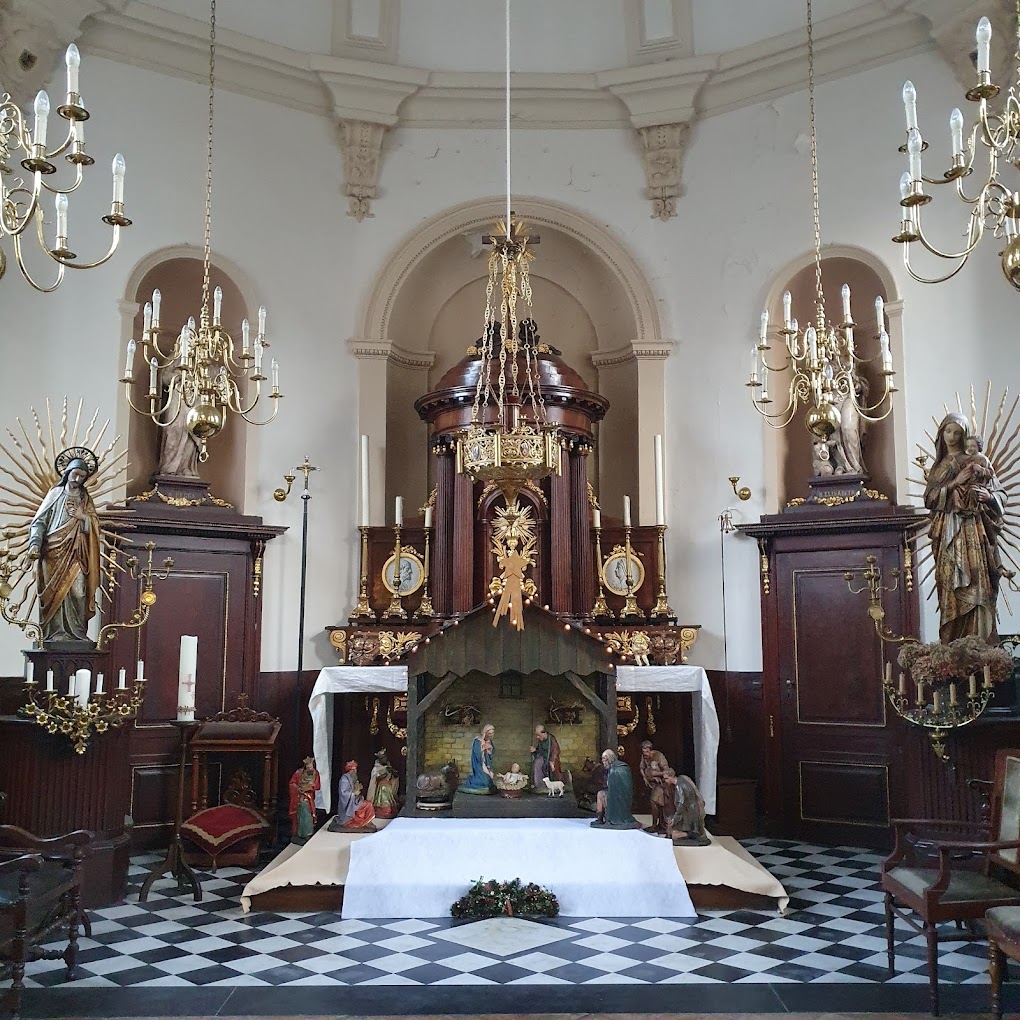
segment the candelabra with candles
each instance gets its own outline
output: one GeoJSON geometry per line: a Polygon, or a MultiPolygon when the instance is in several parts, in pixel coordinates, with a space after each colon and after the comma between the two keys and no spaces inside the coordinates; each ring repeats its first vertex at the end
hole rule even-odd
{"type": "Polygon", "coordinates": [[[635,594],[636,590],[634,564],[634,555],[631,543],[631,535],[632,529],[630,496],[624,495],[624,531],[625,535],[624,556],[625,569],[624,573],[626,592],[625,600],[619,616],[620,620],[631,619],[644,619],[645,615],[638,605],[635,594]]]}
{"type": "MultiPolygon", "coordinates": [[[[17,267],[33,288],[44,293],[54,292],[63,280],[65,269],[93,269],[112,258],[119,244],[121,228],[132,224],[124,214],[124,183],[126,167],[123,156],[118,153],[113,160],[113,193],[110,212],[101,218],[113,231],[110,247],[105,255],[90,263],[77,262],[77,253],[70,249],[68,226],[69,195],[81,186],[85,168],[96,162],[85,150],[84,122],[90,118],[79,91],[80,54],[73,43],[66,51],[67,91],[65,102],[57,108],[57,115],[69,122],[66,137],[56,148],[47,149],[47,136],[51,106],[48,94],[41,90],[35,98],[33,129],[29,131],[26,117],[7,93],[0,92],[0,239],[11,237],[17,267]],[[56,278],[49,285],[38,282],[26,266],[21,238],[34,223],[42,252],[57,264],[56,278]],[[41,201],[44,191],[54,196],[55,240],[52,248],[46,241],[41,201]],[[46,178],[58,172],[53,160],[61,156],[76,168],[74,179],[61,187],[47,182],[46,178]],[[20,152],[25,154],[19,165],[32,177],[27,181],[10,165],[20,152]]],[[[8,258],[0,246],[0,278],[5,274],[8,258]]]]}
{"type": "Polygon", "coordinates": [[[34,677],[33,664],[28,661],[24,686],[27,702],[19,708],[20,714],[33,719],[50,734],[60,733],[73,742],[75,753],[84,754],[93,735],[121,726],[135,717],[144,699],[145,685],[144,664],[139,660],[137,677],[128,688],[125,669],[121,669],[116,689],[104,690],[104,674],[96,673],[94,686],[91,671],[84,669],[77,671],[68,678],[68,694],[57,693],[52,669],[47,672],[45,689],[41,690],[34,677]]]}
{"type": "Polygon", "coordinates": [[[814,56],[812,2],[807,0],[808,77],[815,283],[815,322],[801,331],[791,312],[791,292],[783,294],[783,326],[779,331],[778,364],[770,364],[769,309],[762,312],[758,340],[751,350],[751,370],[748,383],[753,405],[771,427],[779,429],[789,424],[802,404],[808,407],[804,422],[811,433],[826,441],[841,427],[840,405],[847,401],[861,418],[874,423],[891,414],[894,371],[881,296],[876,299],[878,356],[862,357],[856,346],[848,285],[842,286],[842,322],[838,325],[827,321],[822,283],[822,273],[816,121],[814,95],[814,56]],[[863,403],[859,392],[859,366],[877,360],[884,387],[875,403],[863,403]],[[781,400],[774,411],[769,389],[769,374],[791,370],[785,406],[781,400]]]}
{"type": "Polygon", "coordinates": [[[430,542],[432,527],[433,508],[427,505],[424,509],[424,547],[423,570],[423,595],[415,616],[420,619],[430,619],[435,615],[430,590],[430,542]]]}
{"type": "Polygon", "coordinates": [[[402,497],[396,496],[395,502],[394,549],[393,556],[392,595],[390,603],[382,615],[382,619],[407,619],[407,613],[402,604],[401,591],[402,586],[401,567],[401,555],[402,497]]]}
{"type": "Polygon", "coordinates": [[[1020,290],[1020,195],[999,180],[999,160],[1018,166],[1020,141],[1020,0],[1016,0],[1016,44],[1013,63],[1015,77],[1000,108],[993,112],[988,102],[1000,94],[1000,87],[991,81],[990,60],[991,25],[987,17],[981,17],[976,30],[976,84],[965,93],[967,101],[977,104],[976,119],[965,134],[963,113],[957,108],[950,113],[949,124],[952,153],[949,167],[938,177],[927,177],[922,174],[921,154],[928,147],[918,126],[916,89],[911,81],[905,82],[902,94],[906,117],[906,143],[899,149],[908,156],[908,168],[900,181],[901,228],[892,240],[903,245],[904,266],[915,281],[932,284],[946,281],[961,270],[989,227],[994,238],[1006,242],[1000,255],[1003,274],[1012,285],[1020,290]],[[924,186],[951,185],[970,212],[965,244],[957,251],[945,251],[932,243],[922,227],[922,209],[933,197],[924,186]],[[917,240],[932,255],[953,263],[945,274],[929,278],[918,274],[910,264],[911,244],[917,240]],[[964,181],[975,172],[979,144],[986,149],[987,167],[977,189],[969,193],[964,181]]]}
{"type": "Polygon", "coordinates": [[[204,210],[203,277],[198,329],[190,318],[172,343],[164,338],[160,318],[160,293],[157,288],[143,310],[142,357],[149,372],[147,409],[134,404],[132,393],[137,342],[132,338],[128,344],[123,381],[128,402],[135,411],[149,417],[158,427],[167,428],[184,413],[187,428],[199,445],[199,461],[208,460],[207,442],[222,431],[229,413],[234,412],[251,425],[267,425],[278,416],[280,393],[278,363],[271,360],[271,414],[262,421],[251,417],[260,400],[262,383],[268,380],[263,371],[264,350],[269,347],[265,333],[266,309],[259,307],[257,334],[252,342],[248,320],[242,321],[240,350],[221,324],[222,290],[210,288],[216,33],[216,0],[211,0],[207,150],[204,210]],[[169,371],[170,379],[165,397],[161,394],[160,372],[169,371]],[[243,394],[238,380],[246,380],[243,394]]]}
{"type": "Polygon", "coordinates": [[[593,509],[593,528],[595,536],[596,556],[596,574],[598,589],[598,594],[593,605],[590,615],[594,620],[614,619],[613,614],[606,601],[603,584],[602,566],[603,562],[601,544],[601,510],[596,505],[593,509]]]}

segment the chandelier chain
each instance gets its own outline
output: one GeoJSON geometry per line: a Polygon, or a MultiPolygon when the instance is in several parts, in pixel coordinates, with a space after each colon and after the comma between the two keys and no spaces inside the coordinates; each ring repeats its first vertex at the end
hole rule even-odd
{"type": "Polygon", "coordinates": [[[216,0],[211,0],[210,9],[209,80],[206,181],[204,205],[203,274],[201,313],[203,324],[208,320],[210,285],[212,205],[214,131],[215,65],[216,41],[216,0]]]}
{"type": "Polygon", "coordinates": [[[816,297],[819,324],[824,323],[824,297],[822,283],[818,168],[817,145],[817,132],[815,110],[814,81],[814,40],[813,33],[812,0],[807,0],[808,84],[810,145],[811,151],[812,207],[816,297]]]}

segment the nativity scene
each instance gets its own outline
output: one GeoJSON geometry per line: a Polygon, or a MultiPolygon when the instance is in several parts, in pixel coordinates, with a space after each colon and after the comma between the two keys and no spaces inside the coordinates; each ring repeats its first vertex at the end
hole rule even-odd
{"type": "Polygon", "coordinates": [[[973,34],[946,5],[850,0],[835,14],[808,0],[775,0],[765,18],[700,0],[299,1],[278,10],[262,0],[180,0],[66,10],[0,4],[0,278],[9,387],[0,432],[0,984],[4,1015],[155,1016],[155,988],[171,987],[176,1013],[327,1015],[446,1004],[461,1014],[547,1012],[562,995],[579,1011],[676,1010],[677,984],[707,984],[717,1012],[802,1011],[816,984],[863,983],[866,1008],[939,1013],[1020,1007],[1004,958],[1020,958],[1020,626],[1020,404],[1010,312],[1020,280],[1020,205],[1015,188],[1020,27],[1011,4],[989,0],[973,34]],[[963,94],[943,143],[925,135],[939,95],[963,94]],[[940,246],[941,211],[963,200],[964,242],[940,246]],[[297,158],[258,163],[243,124],[297,158]],[[113,179],[109,206],[89,190],[105,160],[113,179]]]}

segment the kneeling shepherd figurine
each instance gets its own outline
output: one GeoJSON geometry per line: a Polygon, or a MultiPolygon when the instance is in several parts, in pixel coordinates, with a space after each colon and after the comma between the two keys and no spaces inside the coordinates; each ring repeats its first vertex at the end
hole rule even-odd
{"type": "Polygon", "coordinates": [[[673,769],[667,769],[663,774],[663,782],[668,786],[675,787],[674,803],[675,809],[671,817],[666,819],[666,835],[671,838],[674,846],[708,846],[711,842],[705,828],[705,808],[704,801],[695,783],[687,775],[677,775],[673,769]]]}
{"type": "Polygon", "coordinates": [[[606,788],[598,791],[596,801],[597,816],[590,826],[611,829],[642,829],[641,823],[630,814],[633,795],[633,780],[631,771],[628,765],[620,760],[614,750],[606,749],[602,754],[601,759],[606,772],[606,788]]]}

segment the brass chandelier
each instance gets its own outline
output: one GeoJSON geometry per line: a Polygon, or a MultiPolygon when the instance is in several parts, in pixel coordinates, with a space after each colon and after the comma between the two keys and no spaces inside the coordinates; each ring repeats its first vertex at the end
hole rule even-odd
{"type": "Polygon", "coordinates": [[[256,336],[252,339],[248,319],[242,321],[240,350],[221,324],[222,288],[212,290],[212,307],[210,311],[210,285],[216,34],[216,0],[211,0],[206,182],[204,212],[203,278],[199,326],[191,318],[172,342],[164,338],[165,331],[160,322],[160,291],[155,289],[143,312],[142,354],[149,371],[148,410],[135,405],[132,394],[137,343],[133,338],[128,342],[124,376],[122,380],[130,406],[139,413],[147,415],[161,428],[169,427],[184,413],[187,428],[199,445],[199,461],[208,461],[207,442],[222,431],[230,412],[237,414],[250,424],[265,425],[277,418],[280,398],[278,362],[273,358],[270,365],[272,413],[262,422],[250,416],[260,399],[262,384],[270,380],[264,373],[264,350],[270,346],[265,335],[266,309],[259,307],[256,336]],[[161,372],[169,372],[170,379],[164,396],[160,383],[161,372]],[[238,383],[246,378],[244,393],[238,383]]]}
{"type": "Polygon", "coordinates": [[[855,342],[849,285],[842,285],[842,321],[837,325],[827,319],[822,284],[817,141],[814,95],[814,53],[812,0],[807,0],[808,84],[814,241],[815,295],[815,322],[800,331],[798,320],[791,315],[792,298],[788,290],[783,295],[783,326],[778,331],[781,341],[769,341],[769,310],[762,311],[758,340],[752,347],[748,386],[753,405],[769,426],[779,430],[791,422],[801,405],[807,406],[804,422],[811,433],[826,441],[841,425],[840,405],[849,402],[862,419],[873,422],[886,418],[892,411],[892,394],[896,391],[889,338],[884,321],[884,304],[881,295],[875,299],[879,353],[873,358],[862,357],[855,342]],[[877,360],[883,383],[882,393],[874,403],[863,402],[858,367],[877,360]],[[775,405],[769,391],[769,375],[791,370],[786,405],[775,405]],[[774,354],[773,343],[782,362],[770,365],[769,354],[774,354]]]}
{"type": "MultiPolygon", "coordinates": [[[[65,102],[57,108],[57,114],[69,123],[65,139],[52,150],[47,147],[48,124],[51,107],[48,93],[40,90],[34,102],[34,123],[30,132],[25,116],[9,95],[0,88],[0,243],[6,236],[12,239],[15,261],[23,276],[35,290],[46,293],[55,291],[64,278],[65,269],[93,269],[111,259],[119,244],[121,228],[132,224],[124,214],[125,161],[120,153],[113,160],[113,195],[109,213],[101,218],[113,229],[110,247],[105,255],[91,263],[82,263],[68,244],[68,222],[69,196],[83,183],[84,169],[96,162],[85,150],[84,123],[90,116],[79,92],[80,53],[73,43],[66,51],[67,91],[65,102]],[[26,264],[21,239],[33,224],[40,248],[57,266],[55,279],[47,284],[37,281],[26,264]],[[63,187],[48,183],[46,178],[57,173],[57,167],[52,161],[61,156],[76,168],[74,179],[63,187]],[[44,191],[54,196],[55,240],[52,248],[47,240],[42,202],[44,191]],[[31,176],[26,181],[11,164],[18,153],[24,153],[19,166],[31,176]]],[[[7,269],[7,255],[0,245],[0,279],[7,269]]]]}
{"type": "Polygon", "coordinates": [[[966,100],[977,104],[977,116],[965,138],[963,114],[954,108],[949,119],[952,152],[951,163],[941,176],[932,178],[922,175],[921,154],[927,147],[918,127],[915,86],[908,80],[903,87],[907,140],[900,150],[908,155],[908,168],[900,181],[901,228],[892,240],[903,245],[904,265],[913,280],[934,285],[949,279],[962,269],[988,229],[996,239],[1006,242],[1000,254],[1003,274],[1014,287],[1020,290],[1020,195],[999,181],[999,160],[1020,167],[1020,0],[1016,2],[1016,44],[1014,52],[1014,76],[1001,109],[993,114],[987,104],[1000,93],[1000,87],[991,81],[990,60],[991,25],[987,17],[981,17],[976,30],[977,83],[965,93],[966,100]],[[959,251],[945,251],[931,243],[923,228],[921,216],[923,206],[931,202],[933,196],[925,191],[925,185],[935,186],[951,184],[964,204],[970,208],[965,244],[959,251]],[[953,264],[945,274],[930,278],[919,275],[910,264],[911,243],[917,241],[931,254],[953,264]],[[977,190],[969,194],[964,180],[974,172],[979,142],[986,150],[988,163],[983,182],[977,190]]]}
{"type": "Polygon", "coordinates": [[[493,482],[501,489],[509,507],[524,484],[560,471],[560,449],[558,431],[547,419],[538,366],[538,339],[530,315],[532,294],[528,267],[533,258],[527,228],[511,211],[510,78],[510,0],[506,0],[506,76],[505,80],[506,198],[505,219],[497,223],[494,233],[483,240],[493,246],[489,257],[484,323],[480,349],[480,364],[470,426],[457,437],[457,470],[477,482],[493,482]],[[520,322],[517,309],[519,299],[530,312],[520,322]],[[494,295],[498,293],[498,318],[494,295]]]}

